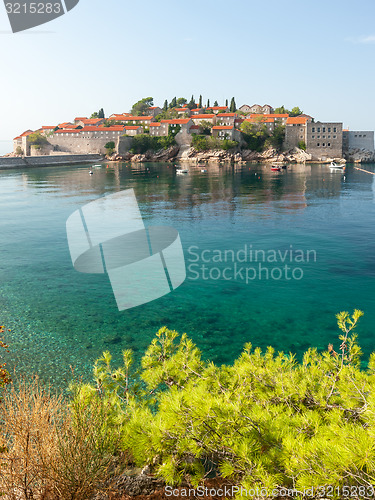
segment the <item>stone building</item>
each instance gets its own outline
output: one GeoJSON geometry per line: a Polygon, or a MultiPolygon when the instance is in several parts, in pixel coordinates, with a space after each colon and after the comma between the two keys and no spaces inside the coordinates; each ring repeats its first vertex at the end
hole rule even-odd
{"type": "Polygon", "coordinates": [[[149,132],[151,136],[167,136],[168,134],[169,129],[169,125],[166,123],[154,122],[149,125],[149,132]]]}
{"type": "Polygon", "coordinates": [[[349,152],[349,150],[353,150],[357,149],[360,150],[364,150],[374,152],[374,131],[355,131],[343,130],[343,148],[344,152],[349,152]]]}
{"type": "Polygon", "coordinates": [[[228,139],[233,140],[235,130],[233,125],[229,126],[216,125],[218,126],[212,126],[212,135],[220,139],[228,139]]]}
{"type": "Polygon", "coordinates": [[[269,105],[266,104],[262,106],[255,104],[251,106],[244,104],[246,105],[242,105],[239,109],[242,113],[249,114],[270,114],[274,112],[273,108],[269,105]]]}
{"type": "Polygon", "coordinates": [[[306,151],[311,154],[313,160],[326,160],[332,158],[341,158],[343,155],[343,124],[339,122],[307,122],[306,127],[306,151]]]}
{"type": "Polygon", "coordinates": [[[216,124],[216,117],[219,116],[213,113],[211,114],[203,114],[193,115],[191,118],[195,125],[200,125],[200,124],[202,121],[206,121],[214,125],[216,124]]]}
{"type": "Polygon", "coordinates": [[[238,117],[239,116],[235,113],[218,113],[216,116],[218,125],[222,125],[233,126],[235,123],[235,121],[238,117]]]}

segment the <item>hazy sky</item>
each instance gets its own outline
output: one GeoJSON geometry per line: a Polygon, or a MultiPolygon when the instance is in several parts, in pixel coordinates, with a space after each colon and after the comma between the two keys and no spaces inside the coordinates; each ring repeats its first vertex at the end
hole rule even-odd
{"type": "Polygon", "coordinates": [[[0,4],[0,139],[10,139],[26,130],[71,120],[76,116],[85,116],[103,107],[107,115],[128,111],[134,102],[145,96],[154,96],[155,104],[162,105],[165,99],[183,96],[189,99],[193,95],[221,103],[235,95],[237,105],[256,103],[290,107],[297,105],[319,120],[341,121],[351,129],[375,129],[375,103],[373,97],[375,85],[375,0],[316,0],[307,2],[303,0],[231,0],[133,0],[80,0],[79,5],[69,13],[50,23],[20,34],[11,33],[4,6],[0,4]]]}

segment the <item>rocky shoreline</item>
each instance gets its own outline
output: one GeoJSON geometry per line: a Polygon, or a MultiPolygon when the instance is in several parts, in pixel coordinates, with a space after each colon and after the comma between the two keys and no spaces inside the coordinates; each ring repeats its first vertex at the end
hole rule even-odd
{"type": "MultiPolygon", "coordinates": [[[[116,154],[106,157],[110,161],[128,161],[136,163],[151,162],[159,162],[174,161],[196,163],[239,163],[243,162],[264,163],[301,163],[312,162],[312,156],[303,150],[297,148],[287,151],[280,152],[275,149],[271,148],[261,153],[250,150],[235,151],[213,150],[199,152],[192,147],[186,149],[182,151],[177,145],[170,148],[156,152],[149,151],[144,154],[135,154],[127,153],[123,155],[116,154]]],[[[346,161],[341,158],[331,158],[318,163],[329,163],[332,161],[346,161]]]]}

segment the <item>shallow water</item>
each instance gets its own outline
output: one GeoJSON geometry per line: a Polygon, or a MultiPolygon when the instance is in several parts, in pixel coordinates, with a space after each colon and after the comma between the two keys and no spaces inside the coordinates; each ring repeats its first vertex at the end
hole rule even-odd
{"type": "MultiPolygon", "coordinates": [[[[96,169],[91,177],[86,166],[0,171],[0,322],[11,328],[9,366],[23,373],[38,372],[42,379],[63,387],[73,374],[90,379],[93,361],[105,350],[110,350],[118,361],[124,348],[132,348],[139,359],[159,327],[166,325],[181,332],[187,332],[204,352],[204,356],[218,363],[230,362],[239,355],[245,341],[263,347],[272,344],[276,349],[295,352],[299,357],[310,345],[323,349],[331,342],[338,348],[335,314],[342,310],[362,309],[365,313],[359,330],[360,342],[366,357],[374,350],[375,234],[374,176],[360,172],[349,166],[346,177],[321,165],[293,166],[280,173],[270,171],[270,167],[252,164],[241,167],[209,167],[208,173],[201,173],[200,168],[191,168],[188,175],[176,176],[172,164],[118,165],[96,169]],[[146,225],[170,225],[179,231],[184,249],[187,267],[187,279],[176,291],[145,305],[119,313],[107,276],[77,273],[72,266],[66,236],[65,223],[70,214],[85,204],[101,196],[133,187],[146,225]],[[290,266],[288,279],[276,269],[284,269],[285,264],[290,266]],[[260,250],[270,259],[277,262],[263,262],[260,250]],[[249,268],[246,284],[246,271],[238,272],[239,267],[249,268]],[[243,264],[245,249],[248,261],[243,264]],[[259,263],[262,268],[259,280],[259,263]]],[[[374,171],[374,165],[365,165],[365,169],[374,171]]]]}

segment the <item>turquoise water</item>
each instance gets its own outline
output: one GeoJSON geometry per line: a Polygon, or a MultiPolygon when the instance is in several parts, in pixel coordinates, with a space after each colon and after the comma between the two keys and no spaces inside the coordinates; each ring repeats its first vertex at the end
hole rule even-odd
{"type": "MultiPolygon", "coordinates": [[[[207,174],[194,167],[186,176],[176,176],[171,164],[146,164],[138,167],[122,164],[115,167],[96,169],[90,177],[86,166],[0,171],[0,322],[11,328],[9,366],[23,373],[38,373],[43,379],[57,386],[65,385],[73,370],[76,376],[90,378],[93,361],[107,348],[119,360],[122,349],[132,348],[139,359],[159,327],[166,325],[181,332],[187,332],[204,352],[204,356],[218,363],[230,362],[240,354],[243,344],[248,341],[263,348],[271,344],[279,350],[295,352],[299,356],[311,345],[324,350],[330,341],[338,348],[335,314],[341,310],[363,309],[365,313],[359,332],[361,345],[366,356],[375,349],[375,314],[374,310],[375,282],[375,209],[373,184],[374,176],[360,172],[349,166],[346,177],[322,165],[294,166],[281,173],[271,172],[268,166],[247,165],[240,169],[229,167],[213,167],[207,174]],[[119,313],[107,276],[82,274],[75,271],[71,264],[65,229],[66,218],[81,206],[102,196],[133,187],[146,225],[170,225],[179,231],[184,249],[188,271],[186,281],[174,292],[150,303],[119,313]],[[262,275],[247,281],[238,274],[235,280],[231,255],[242,249],[235,264],[251,268],[249,278],[259,269],[259,262],[240,263],[245,248],[264,251],[265,255],[277,255],[277,262],[261,262],[262,275]],[[266,279],[266,270],[277,278],[285,256],[297,279],[266,279]],[[213,257],[227,249],[227,262],[213,262],[213,257]]],[[[365,165],[366,170],[374,171],[374,165],[365,165]]]]}

